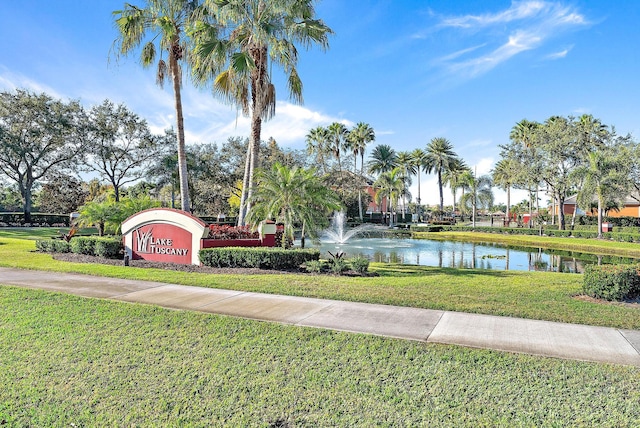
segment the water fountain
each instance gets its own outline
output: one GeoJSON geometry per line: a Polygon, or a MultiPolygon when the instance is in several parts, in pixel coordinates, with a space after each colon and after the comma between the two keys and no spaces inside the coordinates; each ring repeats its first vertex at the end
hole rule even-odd
{"type": "Polygon", "coordinates": [[[362,234],[368,230],[376,228],[376,226],[371,224],[363,224],[354,228],[348,228],[346,224],[346,214],[342,210],[341,212],[335,211],[332,217],[330,228],[324,231],[322,241],[340,244],[344,244],[351,238],[357,235],[362,234]]]}

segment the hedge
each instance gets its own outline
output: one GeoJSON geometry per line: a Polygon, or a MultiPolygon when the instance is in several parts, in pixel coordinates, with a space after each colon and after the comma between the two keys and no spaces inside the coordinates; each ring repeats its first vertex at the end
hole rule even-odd
{"type": "Polygon", "coordinates": [[[111,258],[119,258],[123,251],[123,246],[122,242],[119,238],[103,237],[93,237],[74,237],[71,241],[71,252],[79,254],[93,255],[95,256],[111,258]]]}
{"type": "Polygon", "coordinates": [[[200,250],[199,254],[201,263],[206,266],[218,267],[276,269],[277,270],[298,268],[306,262],[314,260],[319,260],[320,254],[319,249],[288,249],[256,247],[219,247],[217,248],[209,248],[200,250]]]}
{"type": "Polygon", "coordinates": [[[56,239],[48,239],[44,240],[36,240],[36,248],[38,251],[50,253],[67,253],[71,251],[70,243],[64,240],[56,239]]]}
{"type": "MultiPolygon", "coordinates": [[[[475,228],[471,226],[458,226],[435,225],[431,226],[411,226],[411,232],[430,232],[455,231],[493,233],[517,235],[527,235],[540,236],[540,228],[516,228],[494,227],[479,226],[475,228]]],[[[574,230],[558,230],[544,226],[541,233],[546,236],[555,237],[597,238],[597,229],[585,230],[581,227],[574,230]]],[[[640,234],[635,227],[615,228],[621,231],[609,232],[602,233],[603,238],[620,242],[640,242],[640,234]]]]}
{"type": "MultiPolygon", "coordinates": [[[[42,213],[32,213],[31,218],[32,222],[28,226],[44,226],[65,227],[69,227],[69,215],[42,213]]],[[[21,226],[25,226],[24,217],[24,213],[10,212],[0,213],[0,224],[4,224],[15,227],[21,226]]]]}
{"type": "Polygon", "coordinates": [[[611,301],[616,300],[621,300],[634,297],[640,294],[640,265],[586,265],[583,279],[583,290],[586,295],[611,301]]]}

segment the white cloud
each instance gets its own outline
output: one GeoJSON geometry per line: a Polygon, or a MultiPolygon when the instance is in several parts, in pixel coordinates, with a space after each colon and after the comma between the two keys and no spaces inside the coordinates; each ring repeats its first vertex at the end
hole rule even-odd
{"type": "Polygon", "coordinates": [[[60,94],[51,87],[35,81],[21,74],[14,73],[4,66],[0,65],[0,88],[4,90],[13,91],[17,89],[26,89],[36,93],[41,93],[43,92],[55,98],[67,98],[60,94]]]}
{"type": "Polygon", "coordinates": [[[464,28],[479,27],[505,23],[517,20],[534,17],[548,7],[549,3],[542,1],[526,1],[524,2],[513,2],[510,8],[504,11],[493,14],[475,15],[469,15],[458,17],[453,17],[443,20],[441,25],[447,27],[459,27],[464,28]]]}
{"type": "MultiPolygon", "coordinates": [[[[523,52],[539,48],[545,44],[553,37],[563,32],[588,25],[586,18],[573,8],[556,2],[538,1],[527,1],[525,2],[513,2],[509,8],[498,13],[479,15],[469,15],[447,18],[441,21],[441,28],[455,28],[478,31],[486,29],[486,34],[474,35],[474,41],[481,37],[489,39],[485,43],[461,49],[440,58],[434,62],[444,67],[449,73],[466,78],[472,78],[488,72],[500,64],[523,52]],[[487,53],[481,48],[495,45],[499,39],[503,41],[487,53]]],[[[563,58],[571,48],[547,56],[548,59],[563,58]]]]}
{"type": "Polygon", "coordinates": [[[550,54],[545,57],[545,59],[552,60],[565,58],[572,48],[573,47],[570,47],[563,50],[553,53],[550,54]]]}

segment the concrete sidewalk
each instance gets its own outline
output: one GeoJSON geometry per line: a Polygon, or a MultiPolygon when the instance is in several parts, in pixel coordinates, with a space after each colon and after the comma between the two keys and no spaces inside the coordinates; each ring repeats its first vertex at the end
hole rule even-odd
{"type": "Polygon", "coordinates": [[[68,293],[80,296],[156,305],[168,308],[189,310],[304,326],[378,335],[434,343],[450,344],[569,359],[640,366],[640,331],[475,314],[371,304],[274,295],[110,278],[83,275],[0,268],[0,283],[10,285],[68,293]]]}

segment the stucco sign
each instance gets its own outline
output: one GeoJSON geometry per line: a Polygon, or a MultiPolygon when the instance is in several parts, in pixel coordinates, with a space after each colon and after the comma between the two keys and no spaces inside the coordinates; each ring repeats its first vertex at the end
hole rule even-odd
{"type": "Polygon", "coordinates": [[[142,259],[152,261],[200,265],[199,254],[201,246],[201,239],[207,236],[208,232],[207,225],[200,219],[183,211],[165,208],[144,210],[130,217],[122,223],[122,231],[124,238],[124,245],[126,253],[131,260],[142,259]]]}

